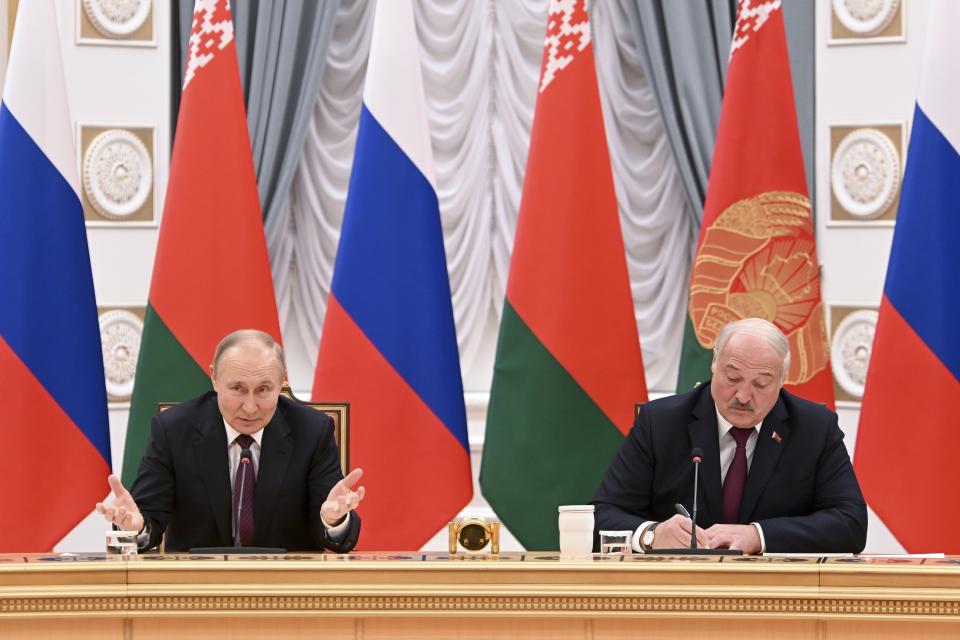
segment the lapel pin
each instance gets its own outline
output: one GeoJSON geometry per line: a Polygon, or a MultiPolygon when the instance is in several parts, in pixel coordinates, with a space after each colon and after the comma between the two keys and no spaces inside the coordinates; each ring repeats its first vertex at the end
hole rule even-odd
{"type": "Polygon", "coordinates": [[[776,444],[780,444],[782,440],[782,437],[775,431],[774,430],[771,437],[778,443],[776,444]]]}

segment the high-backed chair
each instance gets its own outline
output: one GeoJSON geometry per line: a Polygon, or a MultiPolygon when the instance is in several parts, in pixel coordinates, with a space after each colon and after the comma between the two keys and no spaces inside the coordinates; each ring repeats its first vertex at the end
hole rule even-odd
{"type": "MultiPolygon", "coordinates": [[[[325,413],[332,418],[334,425],[334,437],[340,452],[340,459],[342,472],[345,476],[349,471],[349,402],[309,402],[298,399],[293,393],[289,383],[284,380],[279,394],[314,409],[325,413]]],[[[157,405],[158,414],[178,404],[174,402],[162,402],[157,405]]]]}
{"type": "MultiPolygon", "coordinates": [[[[342,472],[346,476],[349,470],[349,402],[308,402],[300,400],[294,395],[288,382],[284,381],[281,387],[280,395],[319,411],[325,412],[334,421],[334,438],[339,449],[342,472]]],[[[173,402],[160,402],[157,406],[158,413],[165,411],[179,403],[173,402]]],[[[165,533],[158,548],[159,553],[165,553],[165,533]]]]}

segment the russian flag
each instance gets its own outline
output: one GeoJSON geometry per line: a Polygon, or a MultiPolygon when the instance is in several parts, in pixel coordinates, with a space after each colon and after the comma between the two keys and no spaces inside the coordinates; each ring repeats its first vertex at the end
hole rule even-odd
{"type": "Polygon", "coordinates": [[[0,552],[48,551],[81,521],[108,492],[105,483],[111,464],[105,385],[95,297],[83,215],[71,121],[69,116],[56,14],[52,0],[20,2],[0,110],[0,296],[0,378],[4,385],[4,410],[0,425],[0,441],[4,455],[0,470],[0,509],[4,523],[0,530],[0,552]]]}
{"type": "Polygon", "coordinates": [[[421,547],[471,500],[472,485],[461,375],[413,13],[410,0],[392,0],[377,3],[352,172],[316,370],[313,399],[351,402],[350,461],[365,470],[366,497],[360,506],[365,525],[358,549],[415,549],[421,547]]]}
{"type": "Polygon", "coordinates": [[[960,418],[955,404],[960,395],[960,273],[960,198],[956,195],[960,177],[960,62],[960,2],[941,0],[931,6],[923,67],[897,221],[861,411],[854,466],[869,505],[908,552],[933,552],[960,553],[956,532],[960,526],[960,512],[954,507],[958,487],[954,443],[960,418]]]}

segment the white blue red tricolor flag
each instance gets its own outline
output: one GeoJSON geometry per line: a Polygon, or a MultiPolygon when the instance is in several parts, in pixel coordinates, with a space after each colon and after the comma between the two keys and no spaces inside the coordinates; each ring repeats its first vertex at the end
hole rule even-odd
{"type": "Polygon", "coordinates": [[[933,552],[960,553],[960,510],[955,508],[960,481],[957,474],[957,433],[960,420],[956,404],[960,391],[960,197],[960,2],[941,0],[931,5],[920,86],[914,116],[897,221],[860,417],[854,466],[869,505],[908,552],[933,552]]]}
{"type": "Polygon", "coordinates": [[[389,0],[377,4],[352,171],[313,387],[314,400],[350,401],[351,428],[349,450],[351,466],[363,468],[366,496],[359,510],[364,520],[359,549],[415,549],[421,547],[471,500],[472,486],[463,391],[415,28],[411,0],[389,0]]]}
{"type": "Polygon", "coordinates": [[[76,526],[106,494],[105,481],[112,468],[104,375],[96,307],[83,213],[79,196],[79,179],[53,0],[20,1],[0,109],[0,361],[0,380],[3,384],[4,405],[0,425],[0,448],[4,452],[0,472],[0,552],[51,550],[55,544],[76,526]]]}

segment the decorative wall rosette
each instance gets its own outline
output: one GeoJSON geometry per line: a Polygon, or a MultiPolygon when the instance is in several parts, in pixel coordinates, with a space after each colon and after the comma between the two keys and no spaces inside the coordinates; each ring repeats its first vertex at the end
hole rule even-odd
{"type": "Polygon", "coordinates": [[[86,221],[91,222],[152,222],[154,218],[154,188],[153,128],[135,127],[128,128],[81,126],[80,136],[83,152],[81,162],[82,197],[86,221]]]}
{"type": "Polygon", "coordinates": [[[132,394],[143,326],[142,316],[127,308],[113,308],[109,309],[100,309],[99,322],[107,394],[110,401],[129,401],[132,394]]]}
{"type": "Polygon", "coordinates": [[[902,0],[832,0],[831,40],[862,41],[867,42],[881,38],[886,40],[902,38],[904,34],[902,0]]]}
{"type": "Polygon", "coordinates": [[[134,45],[153,44],[153,0],[78,0],[77,21],[77,34],[79,43],[99,44],[134,45]]]}
{"type": "Polygon", "coordinates": [[[834,375],[836,398],[840,400],[858,402],[862,401],[879,311],[872,309],[836,306],[831,308],[831,323],[833,328],[831,342],[831,364],[834,375]]]}

